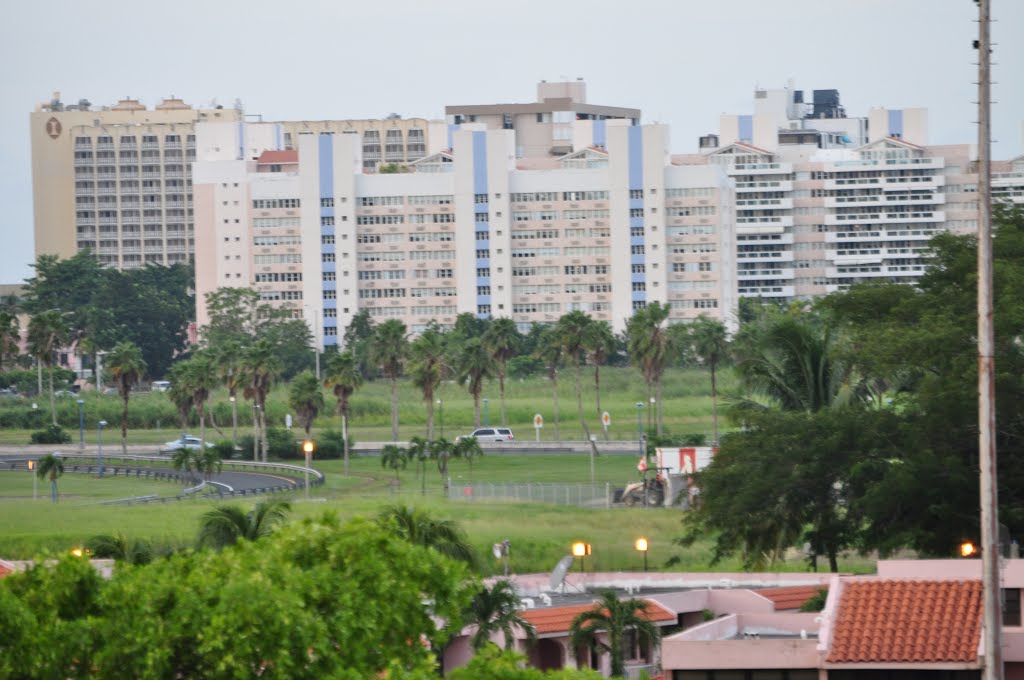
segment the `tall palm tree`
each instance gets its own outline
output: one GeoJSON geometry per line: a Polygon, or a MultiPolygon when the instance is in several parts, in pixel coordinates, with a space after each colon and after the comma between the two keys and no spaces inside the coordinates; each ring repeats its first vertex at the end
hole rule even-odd
{"type": "Polygon", "coordinates": [[[436,460],[439,473],[442,479],[444,497],[447,499],[449,492],[449,484],[448,467],[450,459],[457,453],[452,442],[442,437],[432,441],[429,444],[429,452],[430,458],[436,460]]]}
{"type": "Polygon", "coordinates": [[[214,474],[222,470],[222,459],[215,447],[209,447],[204,444],[202,448],[192,448],[183,446],[175,450],[172,456],[172,464],[175,469],[190,472],[195,471],[201,474],[204,481],[214,474]]]}
{"type": "MultiPolygon", "coordinates": [[[[276,348],[267,338],[260,338],[245,350],[242,362],[242,372],[246,379],[244,392],[247,398],[252,399],[256,408],[256,424],[263,462],[267,461],[266,399],[274,379],[281,371],[283,367],[276,348]]],[[[254,457],[258,457],[257,452],[260,446],[254,446],[254,457]]]]}
{"type": "Polygon", "coordinates": [[[141,382],[147,368],[140,348],[132,342],[120,342],[107,356],[107,365],[123,403],[121,422],[121,434],[122,452],[126,455],[127,449],[128,405],[131,391],[133,387],[141,382]]]}
{"type": "Polygon", "coordinates": [[[536,358],[543,362],[549,379],[552,383],[554,416],[554,440],[560,440],[559,423],[558,376],[558,370],[564,358],[564,350],[562,340],[558,332],[553,327],[548,327],[541,332],[535,353],[536,358]]]}
{"type": "Polygon", "coordinates": [[[410,440],[407,450],[407,454],[409,459],[416,462],[418,473],[421,479],[421,495],[425,495],[426,462],[430,457],[430,444],[428,440],[419,436],[414,436],[410,440]]]}
{"type": "Polygon", "coordinates": [[[483,346],[495,362],[499,384],[501,408],[501,426],[507,426],[505,395],[505,381],[508,360],[516,355],[523,339],[514,321],[506,316],[492,320],[482,338],[483,346]]]}
{"type": "Polygon", "coordinates": [[[4,369],[4,364],[7,360],[17,357],[20,349],[20,330],[17,317],[12,311],[4,310],[0,310],[0,370],[4,369]]]}
{"type": "Polygon", "coordinates": [[[121,531],[113,534],[96,535],[86,541],[86,547],[95,558],[110,559],[134,565],[144,565],[152,562],[154,555],[153,547],[149,542],[143,539],[128,539],[121,531]]]}
{"type": "Polygon", "coordinates": [[[337,411],[342,419],[342,429],[344,460],[344,476],[349,475],[348,418],[350,406],[349,400],[354,393],[363,383],[363,377],[354,355],[349,351],[328,354],[324,377],[324,386],[332,388],[337,401],[337,411]]]}
{"type": "Polygon", "coordinates": [[[389,319],[374,329],[374,340],[370,349],[372,361],[391,382],[392,428],[392,441],[398,441],[398,412],[397,379],[402,373],[408,352],[408,342],[406,325],[396,319],[389,319]]]}
{"type": "Polygon", "coordinates": [[[427,439],[432,441],[434,434],[434,416],[435,394],[448,371],[447,350],[444,334],[431,325],[412,342],[410,349],[410,363],[409,370],[413,384],[421,390],[427,411],[427,439]]]}
{"type": "Polygon", "coordinates": [[[241,365],[242,357],[242,349],[240,344],[233,340],[227,340],[222,345],[211,349],[214,357],[214,362],[219,378],[227,390],[232,411],[232,440],[233,446],[237,446],[237,405],[238,391],[243,388],[243,373],[241,365]]]}
{"type": "Polygon", "coordinates": [[[403,505],[387,506],[378,513],[377,521],[383,527],[388,529],[400,538],[412,544],[433,549],[446,556],[463,562],[475,568],[477,562],[477,557],[464,531],[453,520],[436,519],[424,510],[403,505]]]}
{"type": "Polygon", "coordinates": [[[603,320],[592,320],[586,329],[583,339],[583,349],[586,355],[588,363],[592,364],[594,371],[594,379],[596,412],[599,419],[603,415],[601,404],[600,377],[600,367],[616,350],[617,342],[610,324],[603,320]]]}
{"type": "Polygon", "coordinates": [[[480,400],[484,382],[493,376],[494,365],[491,357],[486,350],[479,338],[470,338],[463,341],[459,349],[457,361],[457,375],[459,382],[465,384],[474,401],[474,428],[480,428],[480,400]]]}
{"type": "Polygon", "coordinates": [[[717,446],[719,438],[718,428],[716,372],[718,365],[728,352],[728,334],[724,325],[720,320],[701,315],[690,324],[688,336],[690,344],[695,355],[709,368],[711,381],[713,416],[713,443],[717,446]]]}
{"type": "Polygon", "coordinates": [[[29,323],[27,339],[28,351],[38,361],[40,366],[47,368],[49,379],[49,396],[52,425],[57,426],[54,396],[53,374],[57,356],[57,351],[68,344],[70,337],[70,329],[66,316],[58,310],[50,310],[34,315],[29,323]]]}
{"type": "Polygon", "coordinates": [[[455,443],[454,457],[465,459],[469,465],[469,478],[470,484],[472,484],[473,474],[473,459],[483,457],[484,453],[476,437],[469,436],[459,438],[455,443]]]}
{"type": "Polygon", "coordinates": [[[408,462],[408,458],[407,451],[403,448],[393,444],[386,444],[381,451],[381,467],[393,469],[395,476],[395,481],[398,482],[399,478],[399,470],[405,468],[408,462]]]}
{"type": "Polygon", "coordinates": [[[649,429],[656,419],[657,434],[662,434],[662,418],[661,379],[667,366],[670,353],[670,337],[667,331],[666,324],[670,310],[670,306],[655,302],[635,312],[627,324],[627,341],[630,358],[641,370],[646,387],[647,423],[649,429]],[[655,398],[656,409],[651,408],[651,397],[655,398]]]}
{"type": "Polygon", "coordinates": [[[187,389],[191,392],[193,405],[195,406],[200,426],[200,433],[201,447],[205,447],[205,441],[206,415],[205,406],[209,399],[211,393],[218,385],[218,380],[215,369],[213,359],[210,355],[200,352],[186,362],[186,368],[181,378],[185,379],[187,389]]]}
{"type": "Polygon", "coordinates": [[[557,323],[557,330],[562,342],[566,359],[574,367],[575,389],[579,422],[583,431],[585,441],[590,441],[589,429],[584,418],[582,409],[581,360],[585,345],[585,337],[592,322],[591,318],[584,312],[577,310],[563,315],[557,323]]]}
{"type": "Polygon", "coordinates": [[[520,597],[509,580],[502,579],[497,581],[489,588],[485,585],[475,594],[464,616],[465,623],[477,626],[469,642],[475,651],[481,651],[493,635],[499,632],[504,633],[504,645],[506,650],[512,650],[515,639],[514,629],[519,628],[524,631],[530,644],[537,641],[536,628],[519,614],[520,597]]]}
{"type": "Polygon", "coordinates": [[[189,369],[187,362],[182,361],[173,365],[168,372],[168,378],[170,385],[166,393],[168,397],[174,405],[178,416],[180,429],[184,432],[188,427],[188,423],[193,405],[193,394],[188,380],[187,373],[189,369]]]}
{"type": "Polygon", "coordinates": [[[318,379],[311,371],[307,370],[301,373],[292,380],[289,390],[289,405],[295,410],[298,422],[303,429],[307,440],[311,439],[311,428],[314,421],[324,406],[324,396],[318,379]]]}
{"type": "Polygon", "coordinates": [[[575,649],[601,650],[609,653],[611,662],[611,677],[624,677],[625,644],[628,630],[634,630],[652,643],[660,639],[660,629],[654,625],[646,614],[647,601],[634,598],[620,600],[614,590],[609,589],[603,591],[600,598],[591,610],[585,611],[576,616],[570,626],[570,644],[575,649]],[[599,636],[602,632],[608,638],[606,643],[599,636]]]}
{"type": "Polygon", "coordinates": [[[64,465],[61,457],[56,454],[48,454],[36,460],[36,475],[40,478],[49,478],[51,485],[51,499],[53,503],[58,503],[57,482],[58,478],[64,473],[64,465]]]}
{"type": "Polygon", "coordinates": [[[197,543],[202,546],[219,549],[236,544],[240,540],[254,541],[268,535],[284,522],[291,507],[288,502],[277,500],[265,500],[257,503],[248,513],[239,506],[231,505],[220,506],[203,514],[200,519],[200,527],[197,543]]]}

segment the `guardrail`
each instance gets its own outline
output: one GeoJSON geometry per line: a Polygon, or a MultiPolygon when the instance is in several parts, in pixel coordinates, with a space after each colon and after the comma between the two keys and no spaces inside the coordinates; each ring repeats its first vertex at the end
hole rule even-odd
{"type": "MultiPolygon", "coordinates": [[[[486,454],[499,453],[515,454],[525,452],[536,454],[591,454],[591,443],[587,441],[545,441],[537,442],[526,438],[503,443],[479,441],[481,448],[486,454]]],[[[635,441],[618,440],[606,441],[599,437],[595,442],[599,455],[639,455],[639,442],[635,441]]],[[[385,446],[392,445],[407,448],[409,441],[397,442],[358,442],[350,451],[357,455],[378,455],[385,446]]]]}

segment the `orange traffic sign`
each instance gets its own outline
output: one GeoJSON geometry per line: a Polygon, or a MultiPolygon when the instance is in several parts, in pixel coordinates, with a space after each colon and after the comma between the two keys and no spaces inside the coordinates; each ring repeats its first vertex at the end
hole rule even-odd
{"type": "Polygon", "coordinates": [[[534,428],[540,429],[543,425],[543,419],[542,415],[538,413],[534,417],[534,428]]]}

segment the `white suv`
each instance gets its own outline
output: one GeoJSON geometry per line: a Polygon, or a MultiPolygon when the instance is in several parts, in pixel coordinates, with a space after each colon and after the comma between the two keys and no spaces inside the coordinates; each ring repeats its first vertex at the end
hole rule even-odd
{"type": "MultiPolygon", "coordinates": [[[[476,430],[466,437],[475,437],[479,442],[510,442],[514,440],[514,436],[512,432],[509,428],[502,428],[482,428],[476,430]]],[[[456,440],[464,438],[460,437],[456,440]]]]}

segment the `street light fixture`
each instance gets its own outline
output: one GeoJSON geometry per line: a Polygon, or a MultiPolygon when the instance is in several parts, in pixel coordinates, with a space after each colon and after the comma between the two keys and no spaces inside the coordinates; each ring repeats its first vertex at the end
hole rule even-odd
{"type": "Polygon", "coordinates": [[[489,403],[489,398],[483,398],[484,410],[484,426],[489,428],[489,411],[488,407],[489,403]]]}
{"type": "Polygon", "coordinates": [[[233,444],[233,451],[237,449],[237,401],[235,396],[230,396],[229,400],[231,404],[232,412],[233,438],[232,440],[233,444]]]}
{"type": "Polygon", "coordinates": [[[103,463],[102,440],[102,434],[103,428],[107,425],[107,421],[101,419],[98,423],[98,477],[102,480],[104,470],[103,463]]]}
{"type": "Polygon", "coordinates": [[[581,573],[585,573],[585,557],[592,553],[591,544],[580,541],[572,543],[572,555],[580,559],[580,569],[581,573]]]}
{"type": "Polygon", "coordinates": [[[314,448],[313,440],[306,440],[303,445],[303,449],[305,456],[305,500],[309,501],[309,477],[311,458],[314,448]]]}
{"type": "Polygon", "coordinates": [[[638,551],[643,553],[643,571],[648,572],[648,565],[647,558],[649,547],[647,539],[641,536],[640,538],[636,539],[634,547],[638,551]]]}
{"type": "Polygon", "coordinates": [[[37,484],[38,476],[35,471],[36,463],[34,460],[27,461],[27,467],[31,474],[32,472],[33,482],[33,501],[37,500],[37,484]]]}
{"type": "Polygon", "coordinates": [[[84,453],[84,400],[78,398],[77,402],[79,414],[80,428],[80,453],[84,453]]]}

